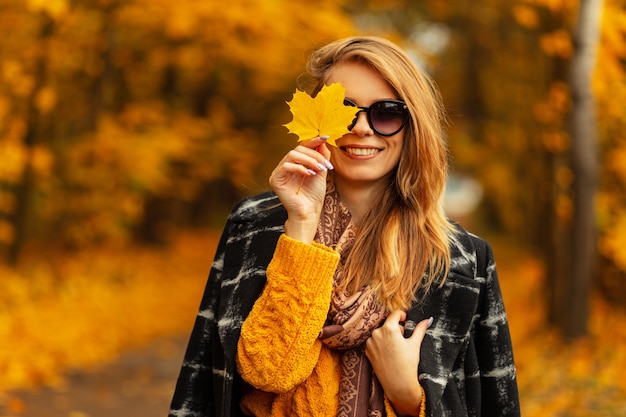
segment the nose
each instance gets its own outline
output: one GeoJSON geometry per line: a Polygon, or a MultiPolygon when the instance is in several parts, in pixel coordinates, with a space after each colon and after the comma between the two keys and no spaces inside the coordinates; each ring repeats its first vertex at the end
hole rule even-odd
{"type": "Polygon", "coordinates": [[[364,112],[358,112],[357,115],[357,121],[352,129],[352,133],[360,137],[370,136],[374,134],[373,130],[371,128],[367,119],[367,114],[364,112]]]}

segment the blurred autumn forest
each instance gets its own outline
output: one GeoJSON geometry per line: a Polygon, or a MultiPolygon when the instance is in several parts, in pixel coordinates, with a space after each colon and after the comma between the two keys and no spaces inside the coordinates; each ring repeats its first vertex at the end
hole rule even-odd
{"type": "MultiPolygon", "coordinates": [[[[481,206],[466,219],[474,231],[494,238],[508,262],[502,280],[511,313],[526,323],[512,324],[520,369],[522,396],[538,402],[527,406],[528,415],[598,415],[598,398],[581,405],[580,393],[623,399],[626,389],[613,380],[618,374],[585,357],[596,354],[615,366],[626,364],[625,353],[609,353],[610,338],[588,340],[607,329],[597,323],[613,323],[614,335],[624,336],[622,317],[626,298],[626,27],[626,3],[622,0],[420,0],[320,0],[313,3],[300,0],[207,0],[0,0],[0,244],[2,285],[7,289],[0,296],[0,336],[10,342],[0,349],[1,390],[37,382],[48,383],[66,366],[83,366],[109,358],[113,353],[94,350],[73,361],[58,352],[40,363],[37,372],[1,361],[18,357],[11,345],[17,334],[23,344],[45,345],[53,341],[24,331],[50,297],[97,307],[132,305],[131,299],[167,297],[174,319],[176,306],[185,306],[183,325],[164,320],[163,328],[146,330],[138,338],[188,329],[199,298],[212,255],[194,233],[220,229],[228,210],[238,198],[266,189],[269,172],[295,140],[282,125],[291,120],[285,102],[291,98],[309,51],[333,39],[358,33],[384,35],[405,47],[439,84],[451,120],[448,132],[454,176],[478,180],[482,188],[481,206]],[[538,344],[577,348],[548,365],[567,358],[574,394],[564,400],[549,392],[560,376],[530,366],[538,344]],[[535,328],[529,323],[551,329],[531,343],[535,328]],[[153,288],[156,277],[168,284],[153,288]]],[[[68,311],[57,316],[55,338],[83,343],[90,335],[72,334],[63,317],[79,318],[68,311]]],[[[106,340],[120,339],[111,351],[124,346],[122,334],[150,322],[149,317],[137,318],[129,309],[124,316],[128,326],[106,340]]],[[[158,309],[154,299],[137,308],[158,309]]],[[[623,401],[612,415],[624,415],[623,401]]]]}

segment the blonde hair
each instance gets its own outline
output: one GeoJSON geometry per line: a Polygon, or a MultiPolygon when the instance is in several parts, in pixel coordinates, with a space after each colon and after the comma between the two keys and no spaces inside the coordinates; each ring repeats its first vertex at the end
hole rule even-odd
{"type": "Polygon", "coordinates": [[[453,229],[444,212],[442,203],[448,168],[448,153],[443,131],[446,120],[443,106],[438,90],[431,79],[419,70],[403,50],[388,40],[376,37],[352,37],[333,42],[312,53],[307,65],[307,72],[315,81],[314,94],[322,87],[332,66],[341,61],[357,61],[371,66],[386,80],[408,107],[411,117],[404,130],[403,150],[395,173],[390,180],[390,186],[385,188],[379,200],[365,216],[360,226],[354,246],[346,262],[343,281],[339,289],[355,291],[369,284],[377,299],[389,310],[409,308],[419,288],[424,295],[439,276],[442,284],[448,272],[450,263],[449,243],[453,229]]]}

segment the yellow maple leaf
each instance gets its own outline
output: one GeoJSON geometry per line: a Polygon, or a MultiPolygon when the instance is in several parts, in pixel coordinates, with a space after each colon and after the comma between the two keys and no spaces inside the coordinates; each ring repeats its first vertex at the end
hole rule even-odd
{"type": "Polygon", "coordinates": [[[292,133],[298,135],[298,142],[324,135],[329,136],[328,143],[336,147],[336,140],[349,132],[348,127],[354,119],[359,109],[355,107],[344,105],[345,89],[340,83],[334,83],[323,86],[315,98],[300,90],[296,90],[291,101],[287,103],[293,116],[293,120],[284,126],[292,133]]]}

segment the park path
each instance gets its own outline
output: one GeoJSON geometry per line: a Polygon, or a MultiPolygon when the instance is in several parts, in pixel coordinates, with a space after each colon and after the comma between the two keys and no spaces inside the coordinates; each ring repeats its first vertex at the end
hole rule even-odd
{"type": "Polygon", "coordinates": [[[155,340],[147,346],[124,353],[117,361],[90,372],[74,372],[68,375],[62,387],[45,387],[31,390],[6,393],[0,397],[0,417],[166,417],[183,356],[187,336],[155,340]]]}

